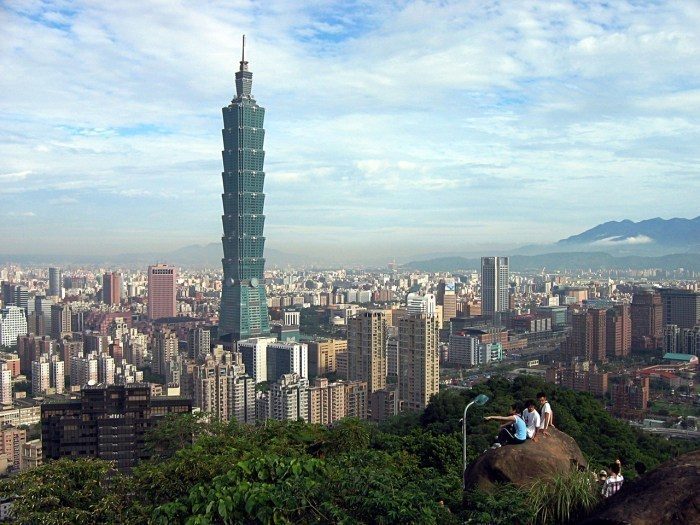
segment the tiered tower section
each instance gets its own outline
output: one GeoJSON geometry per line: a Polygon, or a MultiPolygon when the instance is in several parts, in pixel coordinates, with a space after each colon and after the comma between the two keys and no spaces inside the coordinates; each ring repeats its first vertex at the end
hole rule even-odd
{"type": "Polygon", "coordinates": [[[235,73],[236,96],[227,107],[223,107],[223,182],[224,192],[222,196],[224,211],[222,218],[224,234],[222,238],[224,255],[222,260],[224,276],[219,323],[219,338],[235,341],[270,333],[264,284],[264,241],[263,230],[265,218],[263,211],[265,196],[263,192],[264,180],[264,108],[260,107],[251,95],[252,75],[245,60],[245,36],[239,71],[235,73]]]}

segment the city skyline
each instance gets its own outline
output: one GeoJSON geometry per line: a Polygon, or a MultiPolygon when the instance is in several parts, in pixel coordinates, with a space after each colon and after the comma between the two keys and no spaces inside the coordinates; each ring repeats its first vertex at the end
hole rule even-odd
{"type": "Polygon", "coordinates": [[[221,234],[218,212],[220,127],[217,110],[232,87],[240,35],[247,32],[257,77],[255,95],[275,110],[269,128],[267,235],[271,249],[316,254],[340,245],[349,258],[370,249],[387,254],[438,251],[488,243],[549,242],[611,219],[698,215],[693,198],[700,180],[691,155],[698,143],[696,76],[700,67],[696,26],[700,16],[698,5],[576,4],[499,6],[484,2],[432,5],[417,3],[378,7],[363,3],[296,6],[273,2],[263,6],[202,4],[195,12],[173,5],[166,14],[154,6],[81,3],[26,4],[14,1],[3,6],[9,46],[2,52],[3,86],[0,177],[3,206],[0,232],[16,253],[43,253],[58,249],[80,253],[90,241],[108,253],[170,251],[188,244],[216,242],[221,234]]]}

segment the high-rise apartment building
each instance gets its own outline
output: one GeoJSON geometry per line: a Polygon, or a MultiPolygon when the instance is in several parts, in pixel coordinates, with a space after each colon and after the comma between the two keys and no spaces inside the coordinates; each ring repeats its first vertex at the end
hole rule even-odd
{"type": "Polygon", "coordinates": [[[636,350],[644,350],[655,349],[661,346],[663,334],[663,308],[661,297],[657,292],[651,291],[635,291],[630,308],[632,331],[632,348],[636,350]]]}
{"type": "Polygon", "coordinates": [[[177,281],[177,271],[174,267],[162,264],[148,267],[148,318],[152,320],[175,317],[177,313],[176,303],[177,281]]]}
{"type": "Polygon", "coordinates": [[[11,405],[13,400],[12,395],[12,372],[8,367],[6,363],[2,362],[0,365],[0,405],[11,405]]]}
{"type": "Polygon", "coordinates": [[[161,396],[152,397],[149,384],[136,383],[127,385],[105,385],[85,386],[81,392],[81,398],[45,403],[41,405],[42,444],[44,461],[68,457],[98,458],[110,461],[121,471],[129,471],[138,461],[148,459],[149,453],[145,446],[145,435],[163,417],[171,413],[189,413],[192,407],[190,400],[179,397],[161,396]]]}
{"type": "Polygon", "coordinates": [[[50,387],[52,388],[52,392],[56,394],[62,394],[65,389],[65,362],[57,355],[53,355],[49,357],[49,367],[50,387]]]}
{"type": "Polygon", "coordinates": [[[111,385],[115,383],[115,362],[114,358],[106,354],[100,354],[97,358],[97,367],[98,383],[106,385],[111,385]]]}
{"type": "Polygon", "coordinates": [[[27,334],[28,327],[26,317],[23,309],[17,306],[10,305],[0,309],[0,345],[11,347],[16,347],[18,343],[18,337],[27,334]]]}
{"type": "Polygon", "coordinates": [[[153,338],[153,347],[151,368],[153,373],[161,375],[165,375],[167,370],[167,363],[171,362],[178,354],[178,341],[176,333],[166,328],[155,332],[153,338]]]}
{"type": "Polygon", "coordinates": [[[243,56],[235,76],[236,96],[229,105],[223,108],[223,185],[224,189],[223,198],[224,214],[222,218],[224,233],[222,239],[224,253],[222,293],[219,320],[219,336],[236,341],[253,337],[264,336],[270,333],[264,279],[264,197],[263,188],[265,175],[264,170],[264,108],[260,107],[251,95],[252,75],[243,56]]]}
{"type": "Polygon", "coordinates": [[[339,352],[347,352],[347,341],[342,339],[325,339],[321,340],[308,341],[309,369],[309,373],[310,377],[322,376],[337,371],[336,356],[339,352]]]}
{"type": "Polygon", "coordinates": [[[122,289],[122,274],[115,272],[104,273],[102,280],[102,299],[104,304],[111,305],[118,305],[121,303],[122,289]]]}
{"type": "Polygon", "coordinates": [[[369,393],[386,388],[387,364],[387,325],[385,312],[377,310],[371,310],[360,313],[357,317],[348,320],[348,335],[347,376],[350,381],[366,381],[369,393]]]}
{"type": "Polygon", "coordinates": [[[31,366],[32,376],[32,396],[43,396],[49,391],[50,385],[50,363],[47,355],[43,355],[37,360],[32,362],[31,366]]]}
{"type": "Polygon", "coordinates": [[[509,304],[509,257],[481,257],[481,297],[482,301],[481,308],[483,315],[493,315],[494,313],[508,310],[509,304]]]}
{"type": "Polygon", "coordinates": [[[268,345],[278,343],[276,337],[258,337],[238,341],[237,346],[237,351],[241,354],[243,362],[246,368],[246,372],[253,377],[256,382],[263,382],[269,379],[273,381],[277,378],[268,378],[268,356],[267,349],[268,345]]]}
{"type": "Polygon", "coordinates": [[[347,416],[346,397],[346,384],[343,382],[330,382],[325,378],[316,378],[308,390],[308,416],[307,420],[309,423],[329,425],[347,416]]]}
{"type": "Polygon", "coordinates": [[[628,356],[631,351],[631,338],[632,334],[630,308],[629,304],[619,304],[607,310],[606,315],[606,354],[609,359],[628,356]]]}
{"type": "Polygon", "coordinates": [[[49,281],[48,296],[54,296],[61,297],[61,290],[63,285],[62,280],[62,273],[60,269],[55,267],[49,267],[49,281]]]}
{"type": "Polygon", "coordinates": [[[252,377],[245,373],[245,366],[230,363],[230,352],[228,356],[221,360],[217,360],[212,354],[206,358],[204,363],[194,367],[193,375],[194,405],[217,420],[224,421],[236,420],[240,423],[255,424],[255,382],[252,377]]]}
{"type": "Polygon", "coordinates": [[[97,354],[93,353],[84,357],[80,356],[72,356],[70,362],[70,385],[82,387],[89,384],[93,385],[98,383],[98,363],[97,354]]]}
{"type": "Polygon", "coordinates": [[[434,294],[427,294],[409,293],[407,296],[407,305],[406,309],[408,314],[424,314],[430,316],[436,316],[436,299],[434,294]]]}
{"type": "Polygon", "coordinates": [[[661,298],[663,313],[663,325],[675,324],[682,329],[691,329],[700,324],[700,292],[682,289],[664,288],[659,291],[661,298]]]}
{"type": "Polygon", "coordinates": [[[8,464],[15,470],[20,470],[21,466],[21,454],[22,448],[26,441],[26,430],[24,429],[10,427],[0,430],[0,454],[4,454],[6,456],[8,464]]]}
{"type": "Polygon", "coordinates": [[[607,318],[606,309],[590,308],[572,314],[572,329],[566,342],[565,347],[567,357],[581,360],[598,362],[607,360],[607,339],[606,334],[607,318]]]}
{"type": "Polygon", "coordinates": [[[437,394],[439,390],[439,330],[437,320],[434,316],[422,314],[413,314],[399,321],[399,388],[401,400],[405,409],[415,411],[422,410],[429,402],[432,395],[437,394]]]}
{"type": "Polygon", "coordinates": [[[616,383],[611,386],[611,394],[613,407],[612,412],[617,417],[628,419],[642,419],[647,410],[649,401],[650,387],[650,381],[648,376],[645,377],[625,378],[620,382],[616,383]]]}
{"type": "Polygon", "coordinates": [[[188,347],[188,356],[194,359],[198,357],[208,355],[211,349],[211,332],[209,329],[202,327],[197,327],[189,330],[187,339],[188,347]]]}
{"type": "Polygon", "coordinates": [[[275,383],[271,384],[269,392],[269,418],[276,420],[285,421],[308,420],[308,397],[309,381],[298,374],[294,373],[284,374],[275,383]]]}

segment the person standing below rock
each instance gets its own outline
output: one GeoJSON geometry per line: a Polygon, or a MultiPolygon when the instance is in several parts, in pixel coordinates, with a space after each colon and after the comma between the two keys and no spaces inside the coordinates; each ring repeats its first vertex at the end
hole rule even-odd
{"type": "Polygon", "coordinates": [[[525,442],[527,438],[527,428],[524,420],[520,415],[518,405],[512,405],[508,416],[487,416],[483,418],[488,421],[492,420],[505,422],[500,429],[497,440],[491,448],[497,448],[503,445],[510,444],[521,444],[525,442]]]}
{"type": "Polygon", "coordinates": [[[541,412],[540,433],[544,436],[549,436],[547,430],[551,425],[553,428],[553,412],[551,406],[547,400],[547,395],[543,392],[541,392],[536,395],[541,406],[541,412]]]}
{"type": "Polygon", "coordinates": [[[617,492],[621,487],[624,481],[621,471],[621,463],[619,459],[611,466],[611,473],[603,483],[602,492],[603,497],[608,498],[617,492]]]}
{"type": "Polygon", "coordinates": [[[541,419],[539,414],[536,409],[535,403],[532,399],[526,402],[526,409],[522,412],[522,417],[525,422],[527,429],[527,437],[537,443],[537,433],[541,423],[541,419]]]}

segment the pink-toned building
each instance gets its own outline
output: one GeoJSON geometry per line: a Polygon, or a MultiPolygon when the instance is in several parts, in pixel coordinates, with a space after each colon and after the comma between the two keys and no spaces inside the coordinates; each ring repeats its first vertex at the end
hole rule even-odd
{"type": "Polygon", "coordinates": [[[148,318],[151,320],[176,316],[176,291],[177,271],[174,267],[162,264],[148,267],[148,318]]]}

